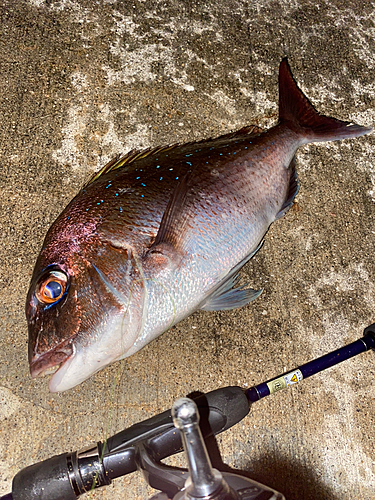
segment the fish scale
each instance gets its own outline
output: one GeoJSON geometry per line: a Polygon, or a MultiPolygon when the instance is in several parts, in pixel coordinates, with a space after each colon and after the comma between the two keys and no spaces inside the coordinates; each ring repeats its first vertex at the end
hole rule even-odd
{"type": "MultiPolygon", "coordinates": [[[[197,309],[213,288],[230,274],[231,270],[257,248],[271,222],[275,219],[285,199],[291,173],[283,167],[276,175],[272,162],[267,162],[263,150],[261,162],[252,154],[250,163],[243,159],[236,140],[236,149],[239,159],[231,165],[230,170],[215,163],[214,168],[222,175],[220,181],[217,176],[214,188],[209,181],[209,171],[204,172],[199,179],[199,185],[207,188],[207,197],[204,188],[200,188],[200,198],[194,198],[195,212],[186,206],[185,211],[192,213],[191,218],[193,225],[184,236],[184,247],[185,255],[177,272],[160,278],[157,283],[151,279],[146,283],[150,300],[147,311],[147,319],[142,333],[129,354],[136,351],[147,342],[151,335],[158,335],[187,315],[189,311],[197,309]],[[211,212],[206,199],[211,196],[212,188],[220,194],[212,204],[213,208],[220,203],[222,217],[218,218],[211,212]],[[210,227],[210,220],[215,221],[214,228],[210,227]],[[259,195],[261,191],[268,194],[263,197],[259,195]],[[188,287],[180,287],[183,283],[188,283],[188,287]]],[[[291,143],[285,160],[289,163],[295,152],[295,144],[291,143]]],[[[253,149],[257,150],[257,142],[264,139],[260,136],[246,151],[251,154],[253,149]]],[[[249,143],[248,139],[244,139],[243,143],[249,143]]],[[[267,151],[272,147],[272,142],[267,151]]]]}
{"type": "Polygon", "coordinates": [[[52,225],[47,234],[35,266],[26,302],[26,313],[29,330],[29,360],[31,376],[35,377],[55,372],[49,382],[51,392],[66,390],[80,383],[110,363],[131,355],[176,323],[198,309],[210,311],[232,309],[246,305],[259,295],[260,291],[236,286],[239,269],[257,252],[270,225],[285,214],[292,205],[299,187],[294,158],[297,148],[307,143],[356,137],[368,133],[371,129],[320,115],[296,85],[286,59],[280,64],[279,81],[280,107],[278,124],[265,132],[251,126],[215,139],[132,152],[121,158],[117,157],[92,177],[52,225]]]}

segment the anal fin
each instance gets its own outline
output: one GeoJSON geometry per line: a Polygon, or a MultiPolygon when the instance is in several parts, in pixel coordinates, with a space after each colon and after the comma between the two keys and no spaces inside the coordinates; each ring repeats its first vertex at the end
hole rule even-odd
{"type": "Polygon", "coordinates": [[[277,215],[275,220],[282,218],[293,205],[295,197],[298,193],[300,185],[296,168],[295,157],[293,157],[288,168],[291,170],[291,176],[289,186],[289,188],[286,199],[277,215]]]}
{"type": "Polygon", "coordinates": [[[263,289],[257,290],[244,288],[246,285],[236,288],[234,288],[239,279],[238,271],[256,254],[263,244],[263,239],[253,252],[252,252],[236,265],[213,292],[204,302],[201,306],[201,309],[208,311],[229,310],[244,306],[245,305],[254,300],[262,293],[263,289]]]}
{"type": "Polygon", "coordinates": [[[220,286],[209,298],[201,308],[202,309],[208,311],[229,310],[241,307],[246,305],[257,298],[261,294],[263,290],[246,289],[242,286],[237,288],[233,288],[237,283],[240,275],[236,274],[220,286]]]}

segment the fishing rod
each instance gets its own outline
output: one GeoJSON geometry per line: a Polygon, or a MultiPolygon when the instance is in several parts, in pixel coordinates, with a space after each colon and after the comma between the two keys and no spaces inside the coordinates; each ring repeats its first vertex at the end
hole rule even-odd
{"type": "MultiPolygon", "coordinates": [[[[182,451],[186,439],[187,427],[197,429],[195,424],[183,424],[175,414],[180,433],[176,431],[171,410],[167,410],[161,413],[120,432],[104,441],[93,444],[81,450],[58,455],[27,467],[17,473],[12,482],[12,493],[2,496],[0,500],[76,500],[79,496],[92,490],[108,485],[115,479],[138,470],[142,471],[149,485],[162,492],[155,500],[192,500],[202,498],[209,500],[255,499],[259,496],[245,496],[237,496],[219,496],[209,493],[204,497],[194,496],[175,496],[181,493],[188,495],[188,490],[185,486],[187,470],[175,475],[175,470],[161,463],[162,459],[182,451]]],[[[197,408],[196,415],[200,414],[200,431],[205,438],[211,435],[216,435],[230,428],[241,420],[248,414],[253,403],[269,395],[298,383],[302,380],[375,347],[375,323],[365,328],[363,337],[356,341],[298,367],[286,373],[247,389],[236,386],[230,386],[218,389],[202,395],[194,399],[197,408]]],[[[273,495],[262,498],[283,500],[283,496],[267,487],[253,482],[261,493],[265,491],[273,495]]],[[[199,447],[194,451],[185,449],[189,464],[193,466],[192,458],[197,452],[199,457],[206,456],[199,447]]],[[[190,485],[195,475],[191,474],[190,485]]],[[[235,494],[237,489],[230,487],[235,494]]]]}

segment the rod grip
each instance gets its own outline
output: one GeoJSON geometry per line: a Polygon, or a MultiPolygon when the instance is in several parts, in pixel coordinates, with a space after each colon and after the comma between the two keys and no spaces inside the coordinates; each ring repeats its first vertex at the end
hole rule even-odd
{"type": "Polygon", "coordinates": [[[68,453],[54,456],[46,460],[27,467],[18,472],[13,479],[12,488],[12,492],[13,500],[76,500],[77,496],[74,492],[69,479],[69,475],[67,465],[67,459],[68,453]]]}

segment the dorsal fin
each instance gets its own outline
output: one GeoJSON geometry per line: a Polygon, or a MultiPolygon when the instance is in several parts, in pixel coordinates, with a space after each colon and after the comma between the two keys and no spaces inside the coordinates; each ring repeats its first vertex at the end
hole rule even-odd
{"type": "MultiPolygon", "coordinates": [[[[261,128],[255,125],[249,125],[251,126],[246,126],[236,131],[228,133],[218,137],[219,138],[215,138],[219,140],[222,139],[228,139],[233,138],[238,136],[247,135],[250,137],[256,136],[265,131],[261,128]]],[[[207,142],[205,141],[199,141],[202,142],[207,142]]],[[[211,140],[213,139],[208,139],[211,140]]]]}
{"type": "Polygon", "coordinates": [[[84,187],[86,187],[93,182],[103,175],[109,172],[130,164],[139,159],[154,155],[162,151],[166,151],[175,148],[179,144],[175,144],[166,146],[153,148],[148,148],[144,150],[131,150],[122,156],[120,154],[116,156],[97,172],[93,174],[84,187]]]}
{"type": "Polygon", "coordinates": [[[224,140],[234,138],[238,136],[247,135],[250,137],[258,135],[264,130],[254,125],[247,126],[237,131],[226,134],[213,139],[204,139],[200,141],[194,141],[182,144],[178,143],[165,146],[160,146],[153,148],[149,148],[142,150],[132,150],[122,156],[120,154],[116,156],[97,172],[92,175],[82,188],[86,187],[103,175],[109,172],[113,171],[130,164],[138,160],[149,156],[153,156],[159,153],[175,149],[179,147],[187,147],[195,145],[200,145],[204,143],[208,143],[213,140],[224,140]]]}

